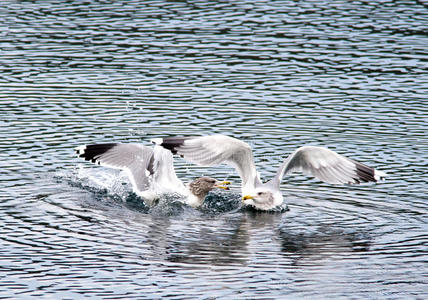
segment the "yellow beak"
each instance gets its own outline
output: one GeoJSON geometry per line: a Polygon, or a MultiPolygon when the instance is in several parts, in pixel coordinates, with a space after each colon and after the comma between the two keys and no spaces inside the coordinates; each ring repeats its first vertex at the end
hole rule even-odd
{"type": "Polygon", "coordinates": [[[242,201],[244,201],[250,199],[254,199],[254,197],[250,195],[246,195],[242,197],[242,201]]]}
{"type": "Polygon", "coordinates": [[[232,183],[228,181],[223,181],[221,182],[216,182],[214,186],[214,187],[223,189],[228,190],[229,190],[229,187],[224,185],[228,185],[232,183]]]}

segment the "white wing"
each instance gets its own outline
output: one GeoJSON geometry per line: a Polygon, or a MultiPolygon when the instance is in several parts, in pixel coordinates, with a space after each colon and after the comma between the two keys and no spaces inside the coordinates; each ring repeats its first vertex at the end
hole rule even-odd
{"type": "Polygon", "coordinates": [[[191,162],[203,166],[212,166],[224,163],[230,165],[236,169],[240,176],[242,181],[242,189],[254,189],[255,186],[260,183],[255,166],[251,147],[246,143],[234,138],[222,135],[211,135],[213,136],[191,137],[176,137],[151,140],[155,143],[165,148],[191,162]]]}
{"type": "Polygon", "coordinates": [[[305,174],[314,176],[319,179],[325,182],[335,184],[349,184],[374,181],[374,183],[387,175],[383,172],[379,171],[337,153],[326,148],[311,146],[305,146],[298,149],[288,157],[285,160],[278,170],[276,175],[273,180],[279,184],[284,175],[299,171],[305,174]]]}
{"type": "Polygon", "coordinates": [[[171,152],[165,149],[160,146],[156,145],[154,148],[153,179],[152,185],[153,190],[157,191],[166,192],[175,192],[180,193],[183,195],[188,195],[188,190],[183,183],[177,176],[174,168],[173,161],[173,156],[171,152]]]}
{"type": "Polygon", "coordinates": [[[164,186],[167,190],[178,188],[184,188],[182,182],[177,178],[174,170],[172,154],[164,149],[160,147],[153,149],[144,145],[134,144],[108,143],[110,144],[98,144],[81,146],[76,148],[76,154],[84,159],[100,165],[116,169],[124,170],[127,174],[132,184],[134,190],[137,194],[146,196],[150,194],[144,192],[153,188],[154,184],[156,189],[162,189],[164,186]]]}

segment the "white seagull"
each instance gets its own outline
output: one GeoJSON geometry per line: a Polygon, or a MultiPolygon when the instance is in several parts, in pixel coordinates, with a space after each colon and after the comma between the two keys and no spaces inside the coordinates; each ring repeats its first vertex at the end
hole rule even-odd
{"type": "Polygon", "coordinates": [[[133,191],[147,201],[149,205],[163,193],[178,193],[185,197],[185,203],[193,207],[199,207],[203,202],[208,192],[215,188],[229,189],[226,185],[231,183],[227,181],[221,181],[208,177],[201,177],[194,180],[186,186],[176,175],[173,164],[173,156],[171,152],[165,149],[160,146],[150,147],[139,144],[105,143],[107,144],[99,144],[85,145],[75,148],[76,154],[80,157],[99,165],[121,170],[125,171],[129,178],[133,187],[133,191]]]}
{"type": "Polygon", "coordinates": [[[310,146],[304,146],[299,148],[286,158],[277,171],[275,176],[263,184],[256,169],[252,151],[250,146],[246,143],[237,139],[223,135],[213,135],[198,137],[174,137],[153,139],[152,142],[169,150],[174,154],[178,154],[186,160],[201,166],[212,166],[224,163],[230,165],[235,168],[241,179],[242,202],[259,210],[270,210],[283,204],[283,198],[280,188],[280,183],[284,175],[299,171],[305,174],[314,176],[322,181],[333,184],[358,184],[362,182],[376,182],[383,179],[386,175],[384,172],[376,170],[363,164],[348,158],[324,147],[310,146]]]}

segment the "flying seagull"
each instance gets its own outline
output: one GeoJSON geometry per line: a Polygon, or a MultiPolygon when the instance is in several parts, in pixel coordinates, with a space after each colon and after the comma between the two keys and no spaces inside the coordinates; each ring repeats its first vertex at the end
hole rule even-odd
{"type": "Polygon", "coordinates": [[[323,147],[307,146],[300,147],[287,157],[278,169],[275,176],[263,184],[256,169],[251,148],[247,143],[225,135],[212,135],[199,137],[174,137],[153,139],[152,142],[169,150],[174,154],[178,154],[186,160],[201,166],[212,166],[224,163],[230,165],[235,168],[241,179],[242,202],[260,210],[269,210],[283,204],[283,197],[279,187],[283,176],[298,171],[317,178],[322,181],[333,184],[358,184],[364,182],[376,182],[384,178],[386,174],[323,147]]]}
{"type": "Polygon", "coordinates": [[[185,203],[193,207],[199,207],[203,202],[208,192],[215,188],[229,189],[226,185],[231,183],[227,181],[221,181],[208,177],[201,177],[194,180],[186,186],[176,175],[173,164],[173,156],[171,152],[159,146],[150,147],[139,144],[106,143],[108,144],[99,144],[85,145],[75,148],[76,154],[80,157],[99,165],[121,170],[125,171],[129,178],[133,187],[133,191],[147,201],[149,205],[158,197],[160,193],[178,193],[185,197],[185,203]]]}

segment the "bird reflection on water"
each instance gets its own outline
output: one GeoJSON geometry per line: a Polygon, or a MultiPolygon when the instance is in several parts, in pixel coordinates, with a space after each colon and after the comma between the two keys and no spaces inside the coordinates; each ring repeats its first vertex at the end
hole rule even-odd
{"type": "Polygon", "coordinates": [[[308,263],[313,264],[317,261],[320,261],[329,257],[333,257],[337,254],[352,252],[365,252],[370,250],[371,242],[371,237],[368,233],[361,231],[353,231],[347,232],[345,229],[332,225],[332,227],[322,226],[317,227],[315,232],[297,232],[294,230],[287,230],[283,227],[279,229],[277,233],[281,243],[282,254],[293,259],[292,265],[298,265],[308,263]]]}
{"type": "Polygon", "coordinates": [[[269,239],[273,246],[280,248],[283,256],[291,260],[290,265],[298,265],[308,263],[313,264],[339,253],[361,251],[369,251],[371,243],[371,238],[369,234],[363,231],[348,231],[333,224],[318,225],[307,230],[301,228],[301,224],[295,228],[297,220],[293,220],[285,213],[264,212],[241,207],[240,194],[222,192],[208,194],[203,207],[196,210],[184,204],[170,195],[166,198],[161,198],[159,203],[153,207],[148,207],[134,194],[130,194],[126,199],[123,209],[133,211],[144,216],[143,220],[150,225],[141,237],[141,244],[146,250],[140,257],[144,260],[167,261],[176,263],[196,265],[231,266],[244,266],[250,264],[255,255],[266,255],[252,244],[261,238],[269,239]]]}

